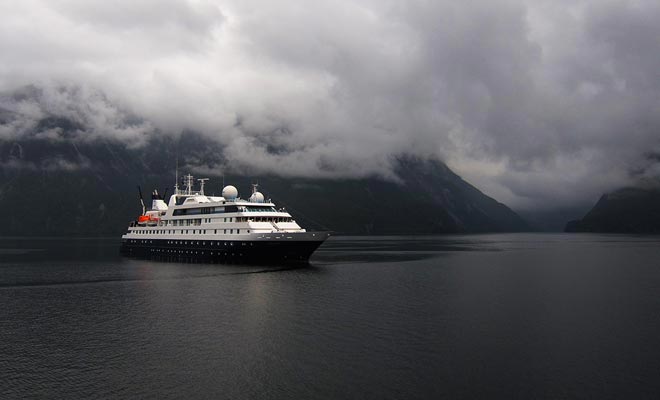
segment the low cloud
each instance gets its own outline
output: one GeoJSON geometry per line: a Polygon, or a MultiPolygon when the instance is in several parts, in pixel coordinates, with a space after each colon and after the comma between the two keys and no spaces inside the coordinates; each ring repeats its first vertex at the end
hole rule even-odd
{"type": "Polygon", "coordinates": [[[498,199],[518,208],[545,208],[593,201],[601,192],[640,181],[657,180],[657,162],[645,156],[660,149],[660,4],[650,0],[622,1],[512,0],[460,2],[444,1],[327,1],[307,2],[291,0],[276,3],[251,0],[216,2],[208,0],[93,3],[80,0],[57,1],[29,0],[0,6],[0,50],[5,57],[0,69],[0,89],[6,94],[31,84],[43,91],[38,101],[7,95],[0,102],[0,139],[17,139],[47,116],[63,116],[85,127],[84,132],[42,130],[53,141],[67,133],[90,139],[97,137],[114,138],[139,147],[153,135],[176,135],[189,128],[222,143],[226,159],[233,165],[292,176],[356,176],[377,175],[393,179],[393,159],[402,153],[443,159],[464,178],[498,199]]]}

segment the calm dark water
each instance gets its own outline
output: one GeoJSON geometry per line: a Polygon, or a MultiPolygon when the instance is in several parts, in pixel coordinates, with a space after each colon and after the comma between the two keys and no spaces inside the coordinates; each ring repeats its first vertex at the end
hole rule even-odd
{"type": "Polygon", "coordinates": [[[334,237],[315,254],[310,267],[291,269],[156,262],[119,258],[116,239],[0,239],[0,398],[203,398],[252,399],[256,398],[309,399],[548,398],[656,398],[660,397],[660,237],[645,237],[550,234],[515,234],[435,237],[334,237]]]}

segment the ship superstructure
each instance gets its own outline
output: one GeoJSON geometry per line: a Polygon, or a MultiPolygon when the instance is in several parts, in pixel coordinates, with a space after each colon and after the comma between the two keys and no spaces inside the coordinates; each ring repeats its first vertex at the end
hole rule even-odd
{"type": "Polygon", "coordinates": [[[128,255],[227,262],[260,262],[273,263],[307,261],[313,252],[330,236],[330,232],[308,232],[300,226],[286,210],[278,208],[258,190],[258,184],[253,184],[251,196],[247,199],[241,199],[236,188],[230,185],[224,187],[221,196],[206,195],[204,190],[207,179],[198,179],[199,190],[194,189],[194,177],[189,174],[184,177],[184,189],[179,189],[178,183],[167,204],[157,191],[152,192],[152,206],[148,211],[143,207],[142,215],[129,224],[127,233],[122,236],[122,253],[128,255]]]}

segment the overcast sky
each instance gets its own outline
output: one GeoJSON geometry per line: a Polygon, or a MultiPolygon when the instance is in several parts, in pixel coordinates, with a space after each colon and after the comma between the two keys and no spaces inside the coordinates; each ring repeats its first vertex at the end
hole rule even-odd
{"type": "Polygon", "coordinates": [[[155,0],[0,0],[0,91],[7,93],[30,83],[46,89],[38,104],[28,101],[0,104],[23,117],[0,127],[0,138],[17,137],[41,116],[50,113],[81,119],[93,128],[89,135],[109,135],[138,146],[144,134],[158,128],[162,134],[178,134],[183,129],[195,129],[226,144],[230,161],[292,176],[389,176],[393,155],[407,153],[442,159],[460,175],[490,195],[518,209],[569,205],[595,201],[602,192],[660,175],[656,157],[660,152],[660,2],[656,0],[621,1],[539,0],[518,1],[372,0],[357,1],[155,0]],[[55,87],[77,88],[62,92],[55,87]]]}

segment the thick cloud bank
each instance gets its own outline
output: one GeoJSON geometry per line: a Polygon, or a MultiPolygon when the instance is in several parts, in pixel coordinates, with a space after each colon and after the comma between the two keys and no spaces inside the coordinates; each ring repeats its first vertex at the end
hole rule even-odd
{"type": "Polygon", "coordinates": [[[390,176],[392,157],[403,152],[442,159],[468,180],[499,199],[519,208],[562,206],[592,200],[603,191],[627,184],[658,179],[660,146],[660,3],[654,0],[622,1],[513,0],[460,2],[440,0],[295,1],[213,0],[121,0],[110,2],[79,0],[25,0],[18,2],[0,2],[0,88],[5,94],[29,84],[46,89],[39,102],[4,96],[1,107],[18,116],[0,128],[0,138],[18,137],[31,122],[45,115],[65,115],[89,127],[89,136],[112,136],[138,147],[149,133],[177,134],[186,129],[197,130],[225,144],[227,158],[234,164],[289,175],[316,176],[390,176]]]}

